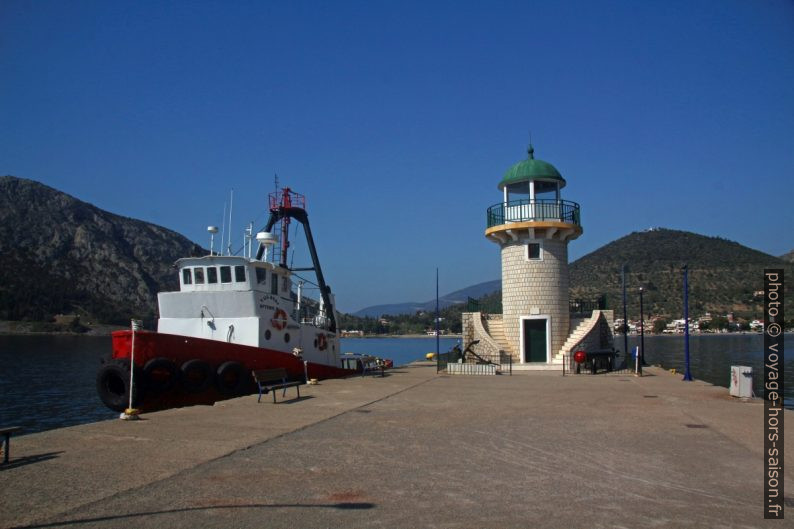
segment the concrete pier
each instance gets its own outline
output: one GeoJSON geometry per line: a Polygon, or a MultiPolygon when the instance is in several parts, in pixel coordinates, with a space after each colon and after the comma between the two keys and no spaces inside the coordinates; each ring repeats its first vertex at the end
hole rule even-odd
{"type": "MultiPolygon", "coordinates": [[[[434,366],[417,364],[393,370],[388,376],[334,380],[300,388],[304,398],[273,405],[268,397],[258,404],[255,395],[216,404],[148,414],[141,421],[108,421],[12,438],[11,463],[0,470],[0,527],[445,527],[743,527],[783,527],[792,523],[763,520],[763,449],[761,400],[745,402],[730,398],[726,389],[700,382],[684,383],[679,376],[652,367],[643,378],[616,375],[564,377],[555,372],[532,372],[503,376],[437,376],[434,366]]],[[[786,440],[786,488],[794,499],[794,419],[786,411],[790,432],[786,440]]],[[[794,501],[788,500],[788,519],[794,519],[794,501]]]]}

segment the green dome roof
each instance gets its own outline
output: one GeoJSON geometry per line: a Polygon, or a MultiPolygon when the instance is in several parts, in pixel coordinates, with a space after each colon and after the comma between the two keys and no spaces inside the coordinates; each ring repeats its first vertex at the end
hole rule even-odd
{"type": "Polygon", "coordinates": [[[556,181],[560,182],[560,188],[564,187],[566,183],[564,179],[556,168],[549,163],[542,160],[534,159],[534,149],[530,143],[528,150],[528,158],[517,163],[507,170],[503,178],[498,185],[498,189],[502,190],[505,186],[535,180],[556,181]]]}

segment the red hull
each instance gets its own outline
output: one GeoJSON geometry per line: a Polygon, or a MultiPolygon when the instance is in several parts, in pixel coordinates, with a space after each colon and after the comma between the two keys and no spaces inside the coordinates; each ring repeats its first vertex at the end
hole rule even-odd
{"type": "MultiPolygon", "coordinates": [[[[303,380],[305,375],[303,361],[292,354],[268,349],[204,339],[145,331],[135,331],[135,365],[142,368],[151,360],[158,358],[168,359],[177,368],[190,360],[198,359],[209,364],[213,373],[225,362],[237,362],[243,365],[247,373],[253,370],[284,368],[291,379],[303,380]]],[[[198,393],[192,393],[181,389],[178,384],[174,389],[157,394],[145,393],[135,406],[148,411],[198,404],[209,404],[231,397],[220,393],[214,384],[205,390],[198,393]]],[[[112,358],[130,360],[132,344],[132,331],[117,331],[112,333],[112,358]]],[[[307,368],[309,378],[324,379],[351,376],[355,371],[333,366],[309,362],[307,368]]],[[[245,394],[254,391],[255,387],[252,379],[245,394]]]]}

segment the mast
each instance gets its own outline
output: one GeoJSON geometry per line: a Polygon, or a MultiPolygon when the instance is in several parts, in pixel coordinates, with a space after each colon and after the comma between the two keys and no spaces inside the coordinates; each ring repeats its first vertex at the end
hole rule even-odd
{"type": "Polygon", "coordinates": [[[229,220],[228,240],[227,251],[227,255],[231,255],[231,250],[232,246],[231,242],[232,230],[232,221],[233,199],[233,189],[231,189],[230,192],[229,220]]]}
{"type": "MultiPolygon", "coordinates": [[[[281,247],[280,266],[286,268],[287,268],[287,260],[289,244],[288,235],[289,231],[290,219],[289,217],[283,217],[281,220],[281,247]]],[[[282,189],[281,199],[279,207],[284,208],[289,208],[292,206],[291,195],[291,189],[287,187],[282,189]]],[[[272,211],[272,204],[271,206],[271,213],[272,211]]]]}
{"type": "MultiPolygon", "coordinates": [[[[335,333],[337,328],[337,324],[335,316],[335,308],[331,301],[330,288],[325,282],[314,242],[305,207],[305,197],[292,191],[288,188],[283,188],[280,193],[270,193],[270,216],[268,222],[262,231],[270,232],[277,222],[281,221],[282,239],[281,267],[287,268],[286,251],[289,246],[287,239],[288,231],[285,227],[289,225],[290,219],[295,219],[303,225],[305,235],[313,266],[326,314],[328,318],[330,332],[335,333]]],[[[265,247],[261,245],[257,252],[256,260],[261,260],[265,247]]]]}

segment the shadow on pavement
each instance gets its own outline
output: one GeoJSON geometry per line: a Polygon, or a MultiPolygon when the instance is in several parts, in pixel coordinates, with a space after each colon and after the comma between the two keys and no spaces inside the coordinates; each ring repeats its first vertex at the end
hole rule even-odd
{"type": "Polygon", "coordinates": [[[133,513],[58,521],[45,523],[12,527],[8,529],[31,529],[84,524],[108,521],[129,519],[133,518],[166,514],[205,511],[241,509],[299,508],[321,508],[345,510],[361,510],[374,508],[376,504],[363,502],[359,503],[348,502],[325,504],[254,504],[238,505],[234,504],[203,507],[191,507],[167,510],[153,511],[133,513]]]}
{"type": "Polygon", "coordinates": [[[12,458],[7,464],[0,464],[0,471],[7,470],[40,462],[56,458],[64,451],[59,451],[57,452],[52,452],[39,454],[17,458],[12,458]]]}

